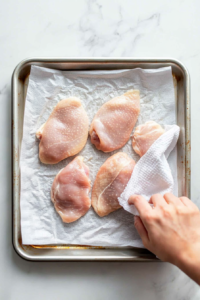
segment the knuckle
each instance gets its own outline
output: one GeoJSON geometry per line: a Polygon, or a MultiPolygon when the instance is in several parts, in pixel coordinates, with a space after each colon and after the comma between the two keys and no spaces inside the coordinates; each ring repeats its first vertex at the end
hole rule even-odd
{"type": "Polygon", "coordinates": [[[173,193],[169,192],[167,193],[166,194],[170,196],[174,196],[173,193]]]}
{"type": "Polygon", "coordinates": [[[185,207],[179,206],[178,206],[176,208],[176,213],[180,216],[182,216],[187,214],[191,211],[187,208],[186,210],[185,207]]]}
{"type": "Polygon", "coordinates": [[[162,213],[164,217],[165,218],[166,218],[170,219],[172,215],[172,212],[170,208],[166,207],[161,207],[162,213]]]}
{"type": "Polygon", "coordinates": [[[148,223],[152,221],[152,214],[148,212],[149,213],[146,213],[144,217],[145,217],[146,222],[148,222],[148,223]]]}
{"type": "Polygon", "coordinates": [[[173,195],[170,193],[166,193],[165,192],[164,197],[169,197],[173,195]]]}
{"type": "Polygon", "coordinates": [[[174,197],[175,196],[171,193],[165,193],[163,196],[164,199],[168,202],[169,201],[173,201],[174,197]]]}
{"type": "Polygon", "coordinates": [[[160,220],[160,216],[157,214],[150,212],[148,212],[145,217],[147,223],[152,223],[161,221],[160,220]]]}
{"type": "Polygon", "coordinates": [[[151,196],[150,201],[150,202],[154,203],[155,200],[156,202],[157,198],[158,200],[159,194],[155,194],[151,196]]]}
{"type": "Polygon", "coordinates": [[[152,219],[154,222],[158,222],[160,220],[160,216],[158,214],[154,214],[152,215],[152,219]]]}

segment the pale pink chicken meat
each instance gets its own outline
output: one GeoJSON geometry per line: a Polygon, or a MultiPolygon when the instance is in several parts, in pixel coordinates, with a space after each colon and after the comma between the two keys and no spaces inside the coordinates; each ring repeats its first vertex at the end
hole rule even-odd
{"type": "Polygon", "coordinates": [[[51,190],[51,198],[55,208],[58,213],[62,219],[63,222],[68,223],[74,222],[87,213],[91,205],[91,200],[88,195],[90,190],[89,170],[87,166],[83,162],[83,157],[78,156],[70,163],[63,169],[57,174],[53,182],[51,190]]]}
{"type": "Polygon", "coordinates": [[[118,97],[114,98],[103,104],[95,116],[90,127],[91,142],[95,145],[97,149],[106,152],[110,152],[114,150],[118,149],[124,146],[128,140],[137,120],[140,110],[140,94],[138,90],[131,90],[118,97]]]}
{"type": "Polygon", "coordinates": [[[121,207],[118,201],[118,198],[124,190],[130,178],[133,171],[135,165],[135,161],[126,154],[121,152],[119,152],[109,157],[101,167],[98,172],[93,186],[92,193],[92,205],[95,211],[100,217],[104,217],[112,212],[121,208],[121,207]]]}
{"type": "Polygon", "coordinates": [[[165,131],[159,124],[153,121],[149,121],[144,124],[137,126],[134,133],[132,142],[132,146],[135,152],[141,156],[143,156],[148,150],[151,146],[165,131]]]}
{"type": "Polygon", "coordinates": [[[87,115],[79,99],[74,97],[72,97],[67,99],[60,101],[53,110],[49,118],[46,123],[42,125],[36,133],[36,137],[40,139],[39,150],[39,157],[42,163],[49,164],[55,164],[64,159],[70,156],[72,156],[80,152],[85,145],[88,137],[88,131],[89,123],[87,115]]]}

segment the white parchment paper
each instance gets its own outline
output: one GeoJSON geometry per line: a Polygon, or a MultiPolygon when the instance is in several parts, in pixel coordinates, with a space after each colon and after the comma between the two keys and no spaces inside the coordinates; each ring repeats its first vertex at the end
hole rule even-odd
{"type": "MultiPolygon", "coordinates": [[[[65,244],[107,246],[142,246],[140,239],[134,227],[133,220],[133,215],[121,209],[101,219],[91,207],[87,214],[77,221],[70,224],[64,224],[55,210],[50,198],[51,185],[56,174],[71,161],[73,157],[67,159],[55,165],[45,165],[40,162],[38,155],[38,141],[35,136],[35,132],[48,118],[54,106],[61,100],[73,96],[80,97],[91,122],[95,114],[102,104],[114,97],[122,94],[131,89],[139,89],[141,96],[141,111],[136,126],[150,120],[154,120],[162,125],[171,124],[176,124],[176,110],[175,97],[171,67],[162,68],[154,70],[142,69],[106,71],[61,71],[32,66],[29,81],[26,100],[20,164],[21,168],[21,220],[22,240],[23,244],[43,245],[48,244],[65,244]]],[[[84,162],[90,167],[90,177],[92,185],[100,167],[109,156],[116,152],[106,153],[96,150],[88,138],[86,146],[79,154],[85,157],[84,162]]],[[[139,156],[133,152],[130,141],[120,150],[126,153],[138,162],[139,156]]],[[[176,162],[176,152],[173,151],[171,161],[176,162]]],[[[176,167],[171,171],[176,175],[176,167]]]]}

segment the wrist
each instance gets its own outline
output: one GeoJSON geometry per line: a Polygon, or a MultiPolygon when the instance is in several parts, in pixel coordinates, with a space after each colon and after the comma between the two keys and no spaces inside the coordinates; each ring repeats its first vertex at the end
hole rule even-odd
{"type": "Polygon", "coordinates": [[[186,249],[184,249],[182,250],[174,263],[174,265],[175,265],[179,268],[200,285],[200,247],[198,247],[199,249],[195,249],[195,247],[190,247],[186,249]]]}
{"type": "Polygon", "coordinates": [[[182,249],[176,259],[175,264],[177,267],[181,268],[183,266],[191,264],[197,260],[197,258],[195,254],[195,251],[191,248],[193,247],[189,247],[182,249]]]}

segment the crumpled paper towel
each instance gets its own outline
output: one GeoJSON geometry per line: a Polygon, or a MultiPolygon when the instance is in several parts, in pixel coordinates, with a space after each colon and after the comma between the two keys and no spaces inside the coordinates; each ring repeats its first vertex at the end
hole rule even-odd
{"type": "MultiPolygon", "coordinates": [[[[98,71],[62,71],[32,66],[30,74],[25,106],[22,147],[20,160],[21,174],[21,200],[20,198],[22,240],[23,244],[43,245],[48,244],[65,244],[107,246],[142,246],[141,242],[133,223],[133,215],[122,209],[116,211],[105,217],[100,218],[91,207],[87,214],[75,222],[68,224],[63,223],[60,217],[55,210],[50,198],[51,185],[57,173],[71,161],[73,157],[66,159],[55,165],[45,165],[40,162],[38,155],[38,141],[35,136],[35,132],[48,118],[53,108],[60,100],[73,96],[80,98],[91,122],[95,114],[104,103],[114,97],[118,96],[131,89],[139,89],[141,98],[141,111],[136,126],[150,120],[154,120],[162,125],[169,124],[176,124],[176,104],[171,67],[162,68],[153,70],[144,69],[98,71]]],[[[90,170],[91,186],[99,169],[106,159],[118,151],[107,153],[96,150],[88,138],[87,144],[80,153],[83,157],[90,170]]],[[[140,158],[132,149],[131,140],[120,150],[126,153],[136,161],[140,158]]],[[[176,154],[171,156],[174,160],[172,173],[176,171],[176,154]]]]}
{"type": "Polygon", "coordinates": [[[129,197],[134,194],[142,196],[148,201],[153,194],[159,193],[163,195],[168,192],[173,192],[171,193],[177,194],[177,186],[176,181],[177,177],[175,168],[172,174],[169,164],[167,160],[170,154],[175,148],[179,136],[180,128],[176,125],[171,126],[166,126],[166,132],[158,138],[144,155],[140,159],[137,163],[134,169],[130,179],[124,191],[118,199],[121,206],[127,211],[135,215],[140,215],[134,205],[129,205],[128,202],[129,197]]]}

